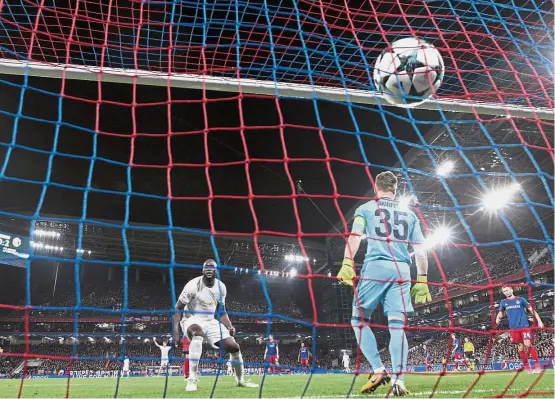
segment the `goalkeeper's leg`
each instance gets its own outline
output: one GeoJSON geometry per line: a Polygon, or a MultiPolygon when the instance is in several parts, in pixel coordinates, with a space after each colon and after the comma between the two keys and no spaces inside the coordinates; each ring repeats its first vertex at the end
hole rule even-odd
{"type": "Polygon", "coordinates": [[[388,279],[386,271],[378,267],[366,268],[372,271],[372,275],[364,275],[362,280],[358,284],[353,300],[353,310],[351,322],[359,348],[372,367],[373,373],[361,389],[361,393],[369,393],[373,392],[381,385],[388,383],[390,379],[386,372],[378,351],[376,339],[372,331],[368,325],[372,312],[376,308],[390,283],[383,281],[388,279]]]}
{"type": "Polygon", "coordinates": [[[406,373],[408,357],[408,342],[405,331],[406,319],[413,311],[410,294],[410,269],[408,264],[398,262],[396,274],[389,279],[401,280],[401,282],[393,281],[385,294],[383,302],[384,311],[388,318],[388,323],[390,334],[390,342],[389,346],[393,372],[395,375],[392,381],[394,396],[403,396],[409,393],[404,384],[404,373],[406,373]]]}
{"type": "Polygon", "coordinates": [[[405,317],[403,313],[394,313],[392,312],[388,314],[388,323],[390,334],[390,341],[389,348],[391,357],[392,369],[395,374],[392,382],[394,395],[401,396],[408,394],[408,390],[405,388],[404,381],[408,358],[408,341],[405,332],[405,317]]]}

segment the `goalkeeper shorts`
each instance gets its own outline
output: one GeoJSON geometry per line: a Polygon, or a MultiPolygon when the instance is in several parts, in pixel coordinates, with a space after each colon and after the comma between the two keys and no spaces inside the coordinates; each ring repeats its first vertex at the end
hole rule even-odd
{"type": "Polygon", "coordinates": [[[369,262],[364,264],[361,272],[360,279],[357,284],[355,295],[353,299],[353,310],[352,317],[356,320],[360,320],[360,318],[369,319],[372,312],[375,310],[379,303],[382,303],[386,316],[390,313],[399,313],[410,315],[414,312],[410,296],[411,282],[410,267],[407,263],[379,260],[369,262]]]}

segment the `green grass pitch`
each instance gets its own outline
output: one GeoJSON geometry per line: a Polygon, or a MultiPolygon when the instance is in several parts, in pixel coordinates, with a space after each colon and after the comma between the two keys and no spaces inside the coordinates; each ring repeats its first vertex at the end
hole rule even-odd
{"type": "MultiPolygon", "coordinates": [[[[213,396],[217,398],[255,397],[279,398],[300,397],[308,380],[308,375],[284,375],[280,376],[266,376],[261,394],[259,389],[238,388],[234,386],[234,378],[227,376],[219,377],[213,396]]],[[[117,398],[162,398],[167,379],[153,377],[120,378],[117,398]]],[[[329,375],[313,375],[304,397],[346,397],[355,376],[349,375],[329,375]]],[[[554,376],[551,370],[540,376],[520,373],[507,391],[506,396],[517,396],[530,389],[534,392],[544,391],[542,394],[533,394],[534,397],[554,397],[554,376]]],[[[117,379],[72,379],[70,383],[69,398],[114,398],[117,379]]],[[[55,398],[66,397],[67,379],[34,379],[24,381],[21,397],[28,398],[44,397],[55,398]]],[[[185,383],[182,377],[169,377],[167,381],[166,397],[175,398],[211,397],[215,377],[201,377],[199,381],[199,391],[195,393],[185,392],[185,383]]],[[[488,397],[500,394],[514,376],[514,372],[506,373],[490,373],[483,376],[468,397],[488,397]]],[[[476,378],[476,374],[457,374],[450,373],[442,378],[434,397],[461,397],[476,378]]],[[[411,391],[410,397],[428,397],[437,380],[437,375],[413,375],[407,375],[406,385],[411,391]]],[[[21,380],[0,380],[0,398],[17,397],[21,380]]],[[[366,379],[366,374],[356,378],[351,396],[386,397],[389,389],[383,386],[371,395],[360,395],[359,389],[366,379]]],[[[252,382],[260,383],[263,377],[251,377],[252,382]]]]}

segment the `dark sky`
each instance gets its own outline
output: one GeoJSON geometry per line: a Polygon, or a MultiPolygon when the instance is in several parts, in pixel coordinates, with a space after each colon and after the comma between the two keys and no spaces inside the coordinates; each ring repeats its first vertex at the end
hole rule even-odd
{"type": "MultiPolygon", "coordinates": [[[[172,192],[171,211],[174,225],[209,229],[208,204],[208,174],[214,198],[212,203],[215,228],[221,231],[254,232],[254,225],[248,199],[245,145],[251,160],[247,170],[255,197],[253,204],[260,229],[295,233],[297,229],[291,198],[274,199],[269,196],[291,196],[291,183],[301,180],[303,189],[309,194],[326,195],[330,198],[297,199],[303,231],[323,233],[332,228],[317,209],[320,209],[333,224],[340,219],[334,205],[331,173],[341,195],[363,196],[370,186],[370,181],[363,166],[340,161],[362,162],[361,145],[372,165],[394,166],[397,161],[382,119],[373,108],[357,108],[353,110],[359,130],[382,137],[361,136],[360,145],[346,105],[322,101],[290,100],[279,99],[279,108],[285,126],[281,137],[278,107],[274,98],[248,97],[239,101],[234,93],[206,92],[206,111],[202,110],[202,91],[177,89],[171,91],[172,105],[168,109],[166,88],[137,86],[137,107],[132,108],[132,85],[102,84],[100,105],[83,101],[98,99],[97,83],[67,80],[62,105],[61,125],[58,132],[55,123],[58,117],[60,81],[31,78],[28,85],[34,89],[23,92],[19,86],[2,85],[1,109],[16,114],[19,100],[23,96],[23,117],[18,120],[16,143],[7,163],[6,179],[0,187],[0,205],[4,210],[20,213],[36,212],[43,187],[47,190],[39,213],[81,217],[85,189],[90,176],[92,189],[86,199],[88,218],[124,220],[126,205],[126,192],[131,191],[129,221],[168,225],[167,209],[168,181],[172,192]],[[315,108],[324,128],[319,133],[315,108]],[[19,182],[9,178],[27,179],[35,182],[19,182]],[[333,160],[326,164],[326,149],[333,160]],[[290,161],[285,163],[284,147],[290,161]],[[93,134],[96,122],[100,133],[93,134]],[[206,170],[207,154],[211,167],[206,170]],[[203,133],[205,115],[208,125],[203,133]],[[241,132],[241,116],[245,127],[241,132]],[[170,155],[173,166],[169,172],[170,155]],[[52,185],[41,184],[48,180],[52,185]],[[286,163],[291,177],[286,173],[286,163]]],[[[387,117],[387,123],[397,139],[417,140],[409,125],[394,117],[387,117]]],[[[11,141],[14,117],[2,113],[0,141],[7,143],[11,141]]],[[[344,212],[355,202],[347,199],[338,201],[344,212]]],[[[21,78],[7,77],[7,82],[21,83],[21,78]]],[[[7,147],[0,148],[5,165],[7,147]]],[[[430,112],[422,112],[429,119],[434,117],[430,112]]],[[[373,175],[381,170],[369,169],[373,175]]],[[[400,145],[403,152],[409,147],[400,145]]]]}

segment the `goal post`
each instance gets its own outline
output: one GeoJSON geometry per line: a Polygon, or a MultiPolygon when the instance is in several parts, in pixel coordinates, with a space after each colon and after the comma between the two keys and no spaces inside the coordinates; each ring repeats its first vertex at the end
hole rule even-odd
{"type": "MultiPolygon", "coordinates": [[[[392,107],[379,92],[355,89],[312,85],[295,83],[284,83],[243,78],[239,79],[206,75],[179,73],[166,74],[157,72],[138,70],[56,64],[51,64],[5,59],[0,59],[0,74],[15,75],[27,74],[29,76],[60,79],[95,81],[110,83],[133,84],[149,86],[164,86],[175,88],[196,89],[270,96],[325,100],[392,107]]],[[[460,100],[440,99],[428,99],[413,108],[431,110],[440,110],[448,112],[475,113],[479,115],[484,115],[527,118],[550,121],[554,119],[555,110],[550,108],[517,106],[510,104],[501,104],[460,100]]]]}

